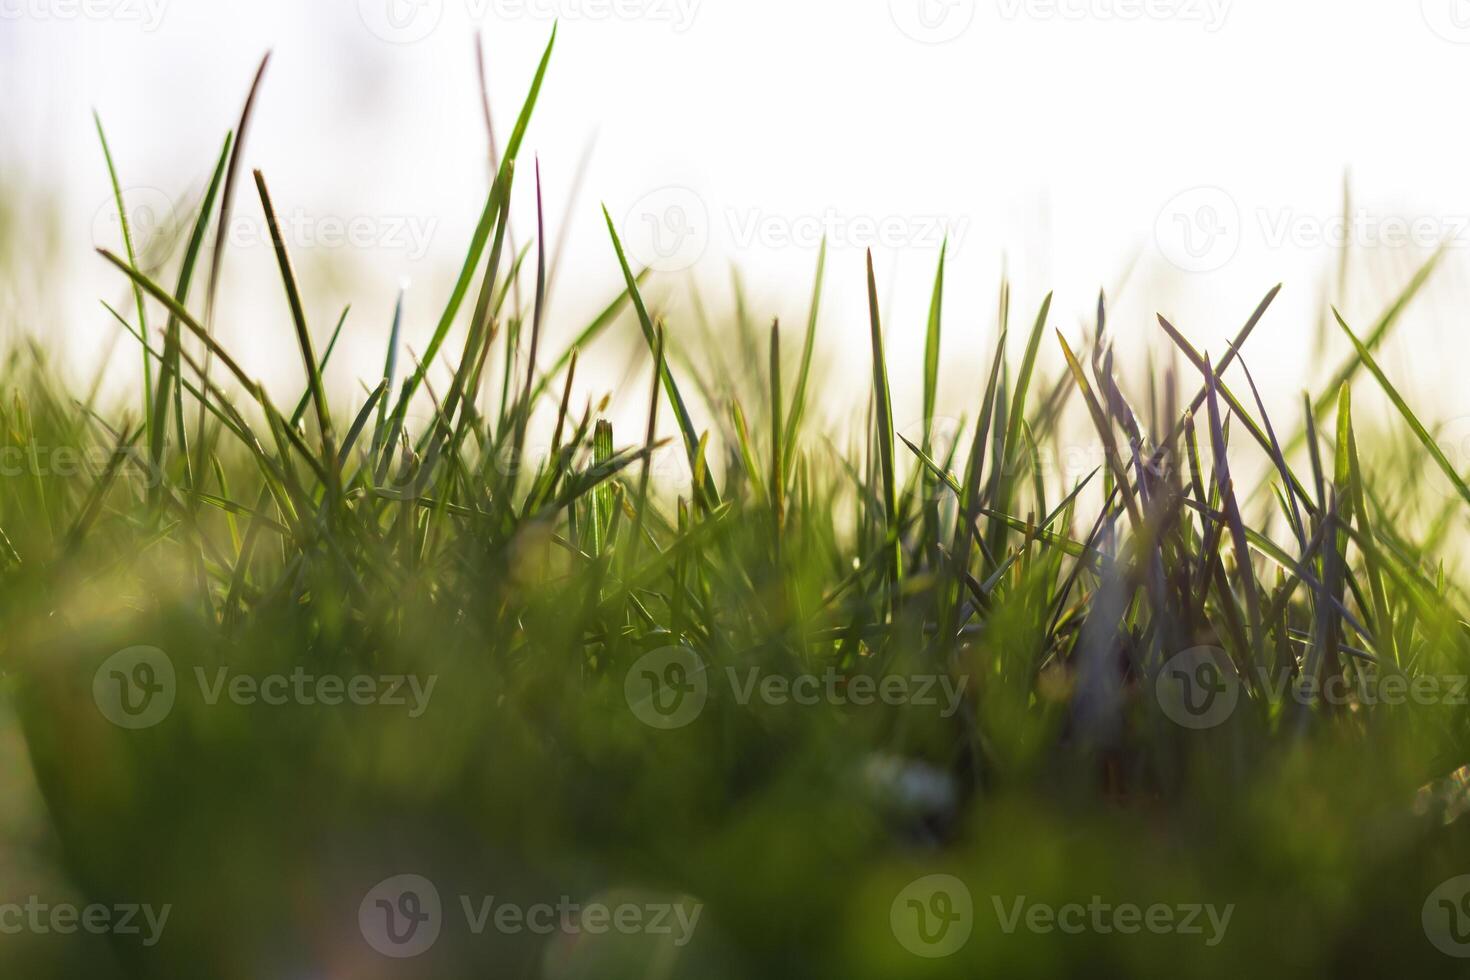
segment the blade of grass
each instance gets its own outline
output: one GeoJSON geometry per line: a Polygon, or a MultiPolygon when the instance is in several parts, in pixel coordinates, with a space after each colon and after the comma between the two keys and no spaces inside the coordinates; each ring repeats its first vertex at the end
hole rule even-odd
{"type": "MultiPolygon", "coordinates": [[[[1345,463],[1341,468],[1346,479],[1343,486],[1352,507],[1344,508],[1344,531],[1338,548],[1345,553],[1351,523],[1355,520],[1364,539],[1372,540],[1373,536],[1352,420],[1351,385],[1346,383],[1341,387],[1338,427],[1339,457],[1345,463]]],[[[1370,548],[1362,552],[1372,603],[1372,626],[1378,647],[1385,649],[1397,667],[1401,662],[1391,623],[1382,572],[1376,551],[1370,548]]]]}
{"type": "Polygon", "coordinates": [[[902,582],[902,550],[897,529],[901,519],[897,511],[897,499],[893,419],[872,253],[870,249],[867,254],[867,278],[877,441],[882,481],[885,529],[888,540],[887,571],[891,596],[892,616],[897,618],[902,582]]]}
{"type": "MultiPolygon", "coordinates": [[[[121,185],[99,113],[94,111],[94,122],[106,163],[120,223],[125,252],[129,265],[134,266],[138,264],[125,202],[121,185]]],[[[145,344],[143,355],[143,368],[144,414],[147,442],[152,445],[153,389],[151,357],[145,344]]],[[[133,290],[138,318],[139,333],[145,337],[149,335],[143,291],[135,281],[133,290]]]]}
{"type": "Polygon", "coordinates": [[[826,264],[828,243],[824,235],[819,253],[800,365],[783,441],[782,470],[787,473],[791,472],[798,439],[798,431],[804,417],[812,359],[826,264]]]}
{"type": "Polygon", "coordinates": [[[316,357],[307,323],[302,299],[286,246],[263,174],[260,170],[255,170],[254,176],[274,250],[285,288],[298,344],[318,421],[325,465],[329,470],[336,471],[336,453],[332,422],[320,370],[320,363],[316,357]]]}
{"type": "Polygon", "coordinates": [[[923,444],[926,451],[932,451],[931,434],[937,396],[937,385],[940,353],[942,308],[947,240],[942,245],[932,292],[926,335],[923,383],[923,407],[924,417],[923,444]]]}
{"type": "Polygon", "coordinates": [[[500,170],[494,182],[471,241],[470,248],[442,315],[413,375],[405,385],[395,412],[400,415],[423,381],[429,365],[433,363],[456,318],[475,275],[492,231],[502,211],[502,198],[509,194],[509,169],[514,163],[535,108],[556,41],[557,29],[553,27],[550,39],[545,49],[507,146],[500,170]]]}
{"type": "MultiPolygon", "coordinates": [[[[247,95],[235,132],[235,137],[222,192],[219,224],[216,234],[215,247],[211,260],[203,324],[208,331],[212,328],[224,257],[233,219],[233,208],[238,178],[255,105],[272,53],[268,50],[260,61],[247,95]]],[[[196,438],[201,465],[205,447],[205,430],[206,404],[201,400],[196,438]]],[[[208,394],[208,381],[212,364],[212,353],[205,349],[201,389],[204,399],[208,394]]]]}
{"type": "Polygon", "coordinates": [[[1463,500],[1470,505],[1470,488],[1456,471],[1430,434],[1414,414],[1398,391],[1388,379],[1364,343],[1358,339],[1339,312],[1334,308],[1333,314],[1339,326],[1352,343],[1362,363],[1371,373],[1409,426],[1420,443],[1455,488],[1463,500]]]}
{"type": "MultiPolygon", "coordinates": [[[[651,352],[656,344],[655,328],[626,257],[623,246],[610,213],[604,204],[603,213],[628,293],[632,300],[640,327],[651,352]]],[[[691,471],[699,469],[696,463],[699,439],[683,398],[670,370],[665,362],[662,379],[666,396],[673,407],[691,465],[691,471]]],[[[711,508],[718,507],[720,499],[712,478],[706,470],[700,482],[704,497],[711,508]]]]}

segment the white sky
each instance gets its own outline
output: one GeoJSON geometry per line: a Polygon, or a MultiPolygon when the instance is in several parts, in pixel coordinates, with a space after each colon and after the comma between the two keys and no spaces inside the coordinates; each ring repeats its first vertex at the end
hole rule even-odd
{"type": "MultiPolygon", "coordinates": [[[[410,337],[429,331],[483,200],[486,164],[471,43],[475,23],[483,28],[502,140],[558,14],[559,44],[527,147],[542,160],[549,223],[572,234],[552,334],[567,337],[614,293],[618,275],[597,204],[605,200],[638,255],[690,270],[661,278],[676,291],[692,273],[716,310],[728,306],[730,261],[742,268],[760,316],[782,315],[796,344],[822,227],[835,237],[822,333],[835,376],[863,381],[868,369],[862,251],[874,244],[902,417],[914,408],[928,293],[942,225],[952,229],[944,386],[955,411],[973,410],[1004,255],[1013,278],[1016,321],[1028,324],[1045,290],[1056,289],[1055,323],[1076,337],[1101,285],[1113,288],[1134,256],[1138,265],[1113,314],[1122,368],[1138,388],[1155,310],[1216,353],[1274,282],[1287,287],[1247,353],[1257,378],[1281,406],[1327,358],[1314,349],[1317,304],[1338,256],[1329,244],[1348,166],[1361,219],[1345,313],[1363,330],[1425,250],[1397,239],[1458,238],[1444,272],[1387,363],[1448,415],[1470,415],[1458,369],[1465,359],[1463,266],[1470,241],[1470,194],[1460,96],[1470,81],[1470,3],[1465,0],[440,0],[0,0],[0,161],[7,189],[49,190],[64,210],[65,333],[75,353],[96,351],[111,331],[94,298],[119,298],[118,280],[89,253],[94,236],[115,246],[105,171],[89,114],[101,110],[131,200],[169,202],[201,189],[262,51],[275,52],[250,139],[248,162],[266,171],[278,209],[304,217],[293,248],[310,292],[312,325],[324,337],[344,302],[355,306],[342,372],[374,377],[398,281],[411,277],[410,337]],[[597,138],[580,207],[567,215],[567,191],[583,148],[597,138]],[[331,248],[350,220],[367,247],[331,248]],[[348,276],[331,263],[347,255],[364,276],[348,276]],[[668,254],[650,251],[657,226],[668,254]]],[[[228,261],[226,331],[251,369],[268,375],[290,337],[268,248],[245,240],[228,261]]],[[[534,215],[530,180],[520,180],[514,209],[524,237],[534,215]]],[[[240,196],[242,218],[259,224],[259,209],[248,181],[240,196]]],[[[621,354],[598,376],[611,386],[624,364],[621,354]]]]}

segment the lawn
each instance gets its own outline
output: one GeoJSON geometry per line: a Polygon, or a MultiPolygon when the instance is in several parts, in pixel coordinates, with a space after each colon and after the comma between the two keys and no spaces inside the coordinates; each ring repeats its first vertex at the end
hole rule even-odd
{"type": "MultiPolygon", "coordinates": [[[[549,46],[508,139],[461,270],[426,348],[409,353],[392,309],[309,323],[266,176],[241,164],[252,99],[218,158],[192,224],[168,256],[102,251],[133,301],[108,313],[138,376],[125,400],[70,382],[42,341],[13,344],[0,370],[0,649],[10,794],[39,793],[37,827],[0,809],[0,831],[41,837],[67,886],[35,889],[22,874],[0,894],[0,964],[15,977],[644,977],[1463,976],[1470,942],[1470,630],[1454,557],[1470,491],[1408,378],[1391,376],[1375,355],[1408,322],[1432,259],[1375,322],[1333,321],[1347,357],[1295,412],[1269,417],[1250,374],[1250,336],[1278,294],[1244,298],[1235,343],[1207,355],[1160,315],[1158,372],[1126,371],[1113,357],[1104,296],[1085,332],[1055,321],[1048,297],[1002,294],[986,361],[972,366],[964,425],[895,432],[880,291],[868,263],[870,374],[850,439],[816,430],[825,250],[804,323],[730,316],[709,330],[760,355],[742,370],[701,369],[699,331],[663,316],[608,217],[607,257],[624,286],[565,350],[543,341],[549,263],[545,228],[509,230],[509,201],[542,198],[536,166],[519,155],[553,51],[549,46]],[[229,211],[257,199],[271,226],[291,321],[278,324],[281,353],[300,360],[305,391],[262,385],[216,340],[216,296],[229,211]],[[616,432],[599,405],[570,399],[582,350],[617,331],[645,345],[647,424],[616,432]],[[354,395],[323,380],[343,329],[382,334],[385,366],[354,395]],[[1082,426],[1101,449],[1091,473],[1055,464],[1082,426]],[[1355,418],[1353,395],[1372,393],[1390,412],[1355,418]]],[[[927,318],[923,415],[934,420],[946,330],[942,258],[927,318]]]]}

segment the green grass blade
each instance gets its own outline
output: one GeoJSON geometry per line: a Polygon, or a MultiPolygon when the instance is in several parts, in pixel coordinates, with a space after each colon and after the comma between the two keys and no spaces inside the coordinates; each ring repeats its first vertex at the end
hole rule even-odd
{"type": "MultiPolygon", "coordinates": [[[[180,365],[180,330],[177,317],[170,315],[165,335],[165,357],[159,374],[159,387],[155,399],[155,417],[151,429],[155,442],[149,446],[154,466],[162,465],[164,420],[170,398],[173,402],[178,451],[185,464],[185,483],[194,489],[194,464],[190,461],[186,437],[180,365]]],[[[203,245],[215,201],[232,151],[233,137],[228,135],[205,195],[181,264],[175,295],[180,304],[187,304],[195,266],[203,245]]]]}
{"type": "Polygon", "coordinates": [[[923,385],[923,407],[924,419],[923,442],[926,449],[931,449],[931,434],[936,403],[938,374],[940,355],[942,309],[947,239],[942,246],[932,292],[926,334],[923,385]]]}
{"type": "MultiPolygon", "coordinates": [[[[138,263],[122,189],[116,168],[99,114],[94,111],[94,122],[106,163],[120,223],[124,246],[129,265],[136,267],[138,263]]],[[[144,415],[147,440],[152,445],[153,387],[151,358],[145,344],[143,355],[143,365],[144,415]]],[[[133,288],[138,318],[138,331],[145,338],[148,334],[146,312],[143,291],[135,282],[133,288]]]]}
{"type": "MultiPolygon", "coordinates": [[[[1344,464],[1339,467],[1347,479],[1338,485],[1343,488],[1350,506],[1343,509],[1343,528],[1339,540],[1339,550],[1345,553],[1351,525],[1355,520],[1364,540],[1373,541],[1373,534],[1352,419],[1351,386],[1345,383],[1341,389],[1338,425],[1338,453],[1344,464]]],[[[1370,590],[1372,610],[1373,645],[1397,665],[1401,663],[1392,627],[1382,569],[1376,549],[1362,549],[1364,567],[1370,590]]]]}
{"type": "Polygon", "coordinates": [[[472,238],[470,248],[442,315],[413,375],[405,385],[396,412],[400,415],[423,381],[429,365],[433,363],[456,318],[475,276],[491,233],[503,209],[502,200],[509,195],[509,177],[537,102],[555,44],[557,32],[554,27],[507,146],[501,165],[472,238]]]}
{"type": "Polygon", "coordinates": [[[889,539],[887,568],[894,612],[896,617],[902,581],[902,552],[898,529],[901,519],[897,511],[897,497],[893,417],[872,253],[870,249],[867,255],[867,276],[874,397],[875,401],[878,459],[882,477],[885,531],[889,539]]]}
{"type": "MultiPolygon", "coordinates": [[[[640,326],[651,353],[657,345],[655,328],[638,285],[629,266],[624,249],[610,213],[604,205],[603,213],[628,293],[632,300],[640,326]]],[[[683,398],[665,358],[662,380],[666,396],[673,407],[693,472],[700,469],[696,462],[700,438],[694,426],[683,398]]],[[[719,506],[720,498],[712,477],[705,471],[700,482],[705,497],[711,508],[719,506]]]]}
{"type": "MultiPolygon", "coordinates": [[[[1415,273],[1379,319],[1362,344],[1363,351],[1375,351],[1400,319],[1404,311],[1423,288],[1446,251],[1442,245],[1415,273]]],[[[1328,408],[1332,406],[1342,385],[1352,381],[1363,362],[1361,356],[1356,354],[1347,359],[1312,405],[1314,418],[1320,420],[1328,408]]],[[[1307,435],[1303,429],[1286,447],[1288,454],[1299,447],[1307,435]]],[[[1333,316],[1338,315],[1334,307],[1333,316]]]]}
{"type": "Polygon", "coordinates": [[[1357,338],[1335,307],[1333,314],[1339,326],[1352,343],[1362,363],[1371,373],[1409,426],[1420,443],[1452,484],[1463,500],[1470,505],[1470,487],[1456,471],[1430,434],[1414,414],[1398,391],[1388,379],[1368,349],[1365,343],[1357,338]]]}
{"type": "Polygon", "coordinates": [[[254,176],[280,271],[285,288],[298,344],[318,420],[326,467],[335,472],[336,454],[332,423],[324,386],[306,319],[302,298],[262,171],[256,170],[254,176]]]}
{"type": "Polygon", "coordinates": [[[791,473],[798,439],[798,432],[803,420],[806,407],[808,387],[825,272],[828,244],[824,236],[819,252],[800,365],[784,434],[782,467],[784,472],[791,473]]]}

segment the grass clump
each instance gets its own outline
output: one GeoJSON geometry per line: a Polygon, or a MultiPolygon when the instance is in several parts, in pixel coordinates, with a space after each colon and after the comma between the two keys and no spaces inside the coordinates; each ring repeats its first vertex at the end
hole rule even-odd
{"type": "MultiPolygon", "coordinates": [[[[518,157],[551,53],[548,48],[503,154],[459,276],[423,355],[406,368],[395,316],[381,376],[351,412],[322,381],[347,315],[326,339],[308,319],[263,174],[252,181],[270,226],[307,389],[279,403],[214,337],[215,294],[227,215],[251,184],[240,172],[241,139],[227,138],[190,235],[166,264],[103,252],[134,290],[134,305],[114,316],[142,350],[142,401],[131,409],[75,398],[34,348],[5,362],[0,449],[19,464],[0,483],[0,658],[67,877],[88,901],[170,903],[169,929],[156,946],[115,935],[86,955],[95,976],[586,976],[1042,976],[1170,970],[1175,976],[1334,975],[1353,969],[1453,970],[1432,939],[1426,897],[1470,865],[1463,825],[1470,714],[1455,680],[1470,670],[1462,584],[1443,573],[1439,546],[1470,504],[1470,489],[1374,356],[1429,271],[1363,337],[1337,318],[1354,351],[1331,386],[1291,420],[1267,418],[1243,352],[1278,291],[1271,290],[1218,359],[1159,317],[1182,372],[1125,379],[1112,358],[1103,299],[1081,344],[1052,329],[1049,296],[1013,336],[1006,288],[990,363],[975,368],[973,422],[951,441],[927,423],[915,442],[894,430],[878,292],[869,262],[872,410],[853,452],[838,456],[807,432],[826,250],[799,343],[778,325],[743,342],[770,352],[764,373],[714,382],[690,374],[680,330],[658,318],[608,219],[624,290],[565,352],[547,349],[545,227],[534,235],[534,289],[511,289],[527,255],[510,244],[508,202],[534,172],[518,157]],[[692,939],[468,928],[459,898],[491,895],[522,906],[609,894],[702,909],[692,939]],[[570,397],[581,347],[632,319],[652,365],[646,427],[626,433],[570,397]],[[1386,391],[1419,458],[1441,469],[1460,494],[1424,528],[1354,428],[1353,384],[1386,391]],[[1192,933],[1004,928],[1018,897],[1029,903],[1232,907],[1229,927],[1212,944],[1192,933]],[[441,936],[418,960],[384,958],[357,917],[364,895],[405,871],[434,882],[443,903],[441,936]],[[962,882],[974,930],[945,957],[915,945],[903,896],[935,874],[962,882]],[[1087,419],[1105,453],[1097,471],[1070,485],[1049,475],[1067,419],[1087,419]],[[682,454],[690,480],[670,488],[652,464],[665,447],[682,454]],[[1068,371],[1045,378],[1039,353],[1055,342],[1068,371]],[[168,688],[169,708],[154,720],[145,694],[168,688]],[[1264,461],[1259,487],[1235,476],[1264,461]]],[[[942,258],[928,320],[922,391],[933,417],[944,324],[942,258]]],[[[41,943],[12,955],[40,976],[57,963],[41,943]]]]}

